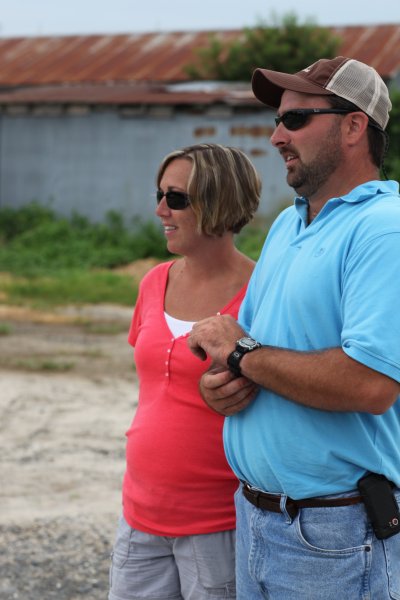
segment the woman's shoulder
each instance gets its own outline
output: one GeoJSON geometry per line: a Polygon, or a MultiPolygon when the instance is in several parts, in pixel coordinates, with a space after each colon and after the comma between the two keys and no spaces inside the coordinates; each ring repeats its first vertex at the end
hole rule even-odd
{"type": "Polygon", "coordinates": [[[161,262],[158,264],[150,268],[145,274],[142,278],[141,282],[141,286],[158,281],[163,278],[166,277],[171,266],[174,264],[175,260],[170,260],[165,262],[161,262]]]}

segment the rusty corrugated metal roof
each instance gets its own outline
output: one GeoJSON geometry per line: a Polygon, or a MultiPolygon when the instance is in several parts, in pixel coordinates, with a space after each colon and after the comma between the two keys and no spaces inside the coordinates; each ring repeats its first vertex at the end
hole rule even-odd
{"type": "MultiPolygon", "coordinates": [[[[0,104],[58,104],[62,103],[105,104],[200,104],[205,105],[216,103],[253,105],[257,104],[251,91],[250,82],[241,91],[225,85],[208,88],[203,82],[203,89],[173,87],[170,83],[188,82],[185,67],[196,60],[196,51],[209,45],[210,36],[216,36],[223,42],[233,41],[243,35],[243,30],[223,31],[178,32],[113,35],[95,35],[0,39],[0,104]]],[[[400,25],[390,25],[335,27],[330,30],[343,40],[338,53],[369,63],[386,79],[394,78],[400,71],[400,25]]]]}
{"type": "Polygon", "coordinates": [[[358,26],[340,27],[332,28],[332,32],[343,40],[339,51],[341,55],[350,57],[361,61],[375,68],[383,78],[389,80],[394,78],[400,71],[400,24],[393,24],[391,25],[363,26],[358,26]]]}
{"type": "Polygon", "coordinates": [[[0,40],[0,85],[43,85],[55,83],[76,83],[91,82],[96,83],[115,82],[156,81],[160,82],[183,81],[188,79],[183,67],[189,62],[194,61],[196,48],[205,47],[212,33],[224,40],[236,39],[242,33],[237,31],[227,32],[186,32],[97,36],[99,35],[6,39],[0,40]]]}
{"type": "MultiPolygon", "coordinates": [[[[71,83],[89,83],[153,81],[160,82],[184,81],[188,79],[184,66],[196,59],[196,50],[208,45],[211,34],[225,42],[237,39],[244,33],[240,30],[222,31],[150,33],[124,35],[95,35],[0,39],[0,86],[41,85],[71,83]]],[[[339,54],[356,58],[374,66],[383,77],[392,78],[400,69],[400,24],[391,25],[336,27],[330,29],[344,40],[339,54]]]]}

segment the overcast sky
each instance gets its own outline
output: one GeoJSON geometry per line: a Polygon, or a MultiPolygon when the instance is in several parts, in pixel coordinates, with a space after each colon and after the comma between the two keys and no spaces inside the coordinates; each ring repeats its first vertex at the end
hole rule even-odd
{"type": "MultiPolygon", "coordinates": [[[[92,33],[129,33],[149,31],[168,31],[220,29],[235,29],[255,25],[259,18],[271,23],[273,3],[261,0],[149,0],[0,0],[0,37],[79,34],[92,33]]],[[[336,0],[330,3],[319,0],[280,0],[276,4],[275,15],[279,18],[289,12],[294,12],[302,23],[305,19],[312,19],[317,25],[365,25],[395,23],[400,24],[400,2],[396,0],[381,0],[372,4],[363,0],[336,0]]]]}

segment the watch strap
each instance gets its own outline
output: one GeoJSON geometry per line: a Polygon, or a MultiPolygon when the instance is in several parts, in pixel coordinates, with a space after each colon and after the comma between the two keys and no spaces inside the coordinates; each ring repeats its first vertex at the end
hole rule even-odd
{"type": "Polygon", "coordinates": [[[240,366],[240,363],[244,355],[257,349],[262,347],[262,344],[251,338],[245,337],[237,341],[235,349],[227,358],[227,364],[229,369],[236,377],[240,377],[242,374],[240,366]]]}
{"type": "Polygon", "coordinates": [[[242,373],[241,374],[240,362],[243,357],[245,353],[239,351],[235,349],[228,357],[227,362],[229,369],[236,377],[240,377],[242,373]]]}

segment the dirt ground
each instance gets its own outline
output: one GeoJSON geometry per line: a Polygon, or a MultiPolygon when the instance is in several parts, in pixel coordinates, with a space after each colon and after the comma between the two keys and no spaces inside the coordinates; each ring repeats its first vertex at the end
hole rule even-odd
{"type": "Polygon", "coordinates": [[[125,433],[133,416],[137,400],[137,382],[127,338],[132,309],[113,306],[72,307],[49,314],[8,307],[0,305],[0,427],[1,452],[0,469],[0,600],[38,600],[87,598],[91,600],[107,598],[109,556],[117,520],[121,510],[121,485],[124,468],[125,433]]]}

